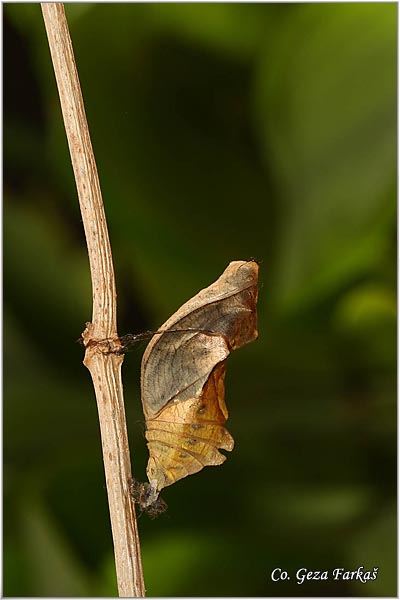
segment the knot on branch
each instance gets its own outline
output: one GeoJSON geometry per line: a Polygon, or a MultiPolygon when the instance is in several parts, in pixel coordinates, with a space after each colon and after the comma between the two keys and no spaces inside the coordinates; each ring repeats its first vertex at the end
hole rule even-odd
{"type": "Polygon", "coordinates": [[[81,337],[82,343],[86,350],[90,350],[93,352],[104,354],[122,354],[122,345],[120,340],[118,336],[107,338],[98,338],[94,336],[93,331],[94,328],[92,323],[88,322],[87,321],[85,330],[82,332],[81,337]]]}

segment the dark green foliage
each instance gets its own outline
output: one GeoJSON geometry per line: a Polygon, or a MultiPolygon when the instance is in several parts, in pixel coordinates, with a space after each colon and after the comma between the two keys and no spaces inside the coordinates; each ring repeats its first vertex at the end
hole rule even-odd
{"type": "MultiPolygon", "coordinates": [[[[150,596],[396,596],[396,4],[161,4],[69,4],[67,11],[106,208],[116,270],[121,334],[158,328],[183,302],[216,279],[230,261],[255,257],[260,261],[259,340],[229,358],[227,381],[228,428],[237,444],[224,466],[206,469],[164,491],[170,510],[153,522],[144,515],[139,519],[147,591],[150,596]],[[313,570],[358,569],[380,567],[377,581],[363,585],[358,581],[296,583],[295,571],[302,566],[313,570]],[[287,583],[272,583],[270,573],[279,566],[293,576],[287,583]]],[[[91,293],[87,255],[74,182],[39,4],[6,4],[4,8],[4,590],[6,596],[116,595],[112,548],[95,401],[89,374],[82,365],[82,348],[75,342],[91,315],[91,293]]],[[[125,357],[124,382],[134,475],[143,481],[147,458],[139,393],[139,367],[143,345],[125,357]]]]}

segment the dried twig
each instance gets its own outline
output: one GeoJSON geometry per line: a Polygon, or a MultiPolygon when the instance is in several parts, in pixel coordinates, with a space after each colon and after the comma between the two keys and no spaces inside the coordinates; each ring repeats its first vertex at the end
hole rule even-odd
{"type": "Polygon", "coordinates": [[[99,416],[105,472],[112,529],[119,594],[123,597],[138,597],[145,595],[138,533],[134,506],[129,494],[128,484],[131,474],[129,450],[125,417],[121,371],[123,356],[110,352],[110,342],[106,347],[97,340],[111,340],[111,349],[120,347],[117,331],[116,314],[116,292],[111,250],[101,193],[70,36],[63,3],[42,3],[42,11],[47,33],[76,183],[88,249],[93,291],[93,308],[92,323],[88,323],[83,336],[86,347],[84,363],[91,373],[95,390],[99,416]]]}

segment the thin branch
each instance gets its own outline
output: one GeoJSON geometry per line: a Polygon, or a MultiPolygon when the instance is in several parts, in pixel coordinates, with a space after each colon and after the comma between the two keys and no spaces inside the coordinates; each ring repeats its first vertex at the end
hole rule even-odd
{"type": "Polygon", "coordinates": [[[97,341],[107,339],[116,348],[120,347],[117,331],[116,310],[116,291],[112,256],[100,186],[84,108],[83,100],[63,3],[42,3],[42,11],[47,33],[76,183],[88,250],[93,292],[93,306],[92,323],[88,323],[83,335],[86,347],[84,363],[90,371],[95,389],[100,424],[104,464],[113,537],[119,597],[141,597],[145,595],[138,531],[134,506],[129,493],[128,482],[131,476],[130,458],[126,425],[121,374],[123,356],[103,351],[110,348],[110,343],[106,347],[97,341]]]}

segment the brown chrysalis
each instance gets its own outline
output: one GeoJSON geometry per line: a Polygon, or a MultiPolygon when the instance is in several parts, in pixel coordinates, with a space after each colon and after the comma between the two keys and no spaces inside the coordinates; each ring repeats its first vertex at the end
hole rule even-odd
{"type": "Polygon", "coordinates": [[[205,466],[222,464],[227,458],[218,449],[232,451],[235,442],[224,426],[228,413],[225,402],[224,382],[227,359],[231,351],[257,339],[257,329],[258,263],[252,260],[231,262],[217,281],[200,292],[187,302],[162,325],[150,341],[143,356],[141,371],[141,390],[143,409],[146,421],[146,437],[150,454],[147,467],[148,484],[131,483],[131,489],[134,499],[145,510],[160,512],[158,495],[163,488],[191,474],[198,472],[205,466]]]}

